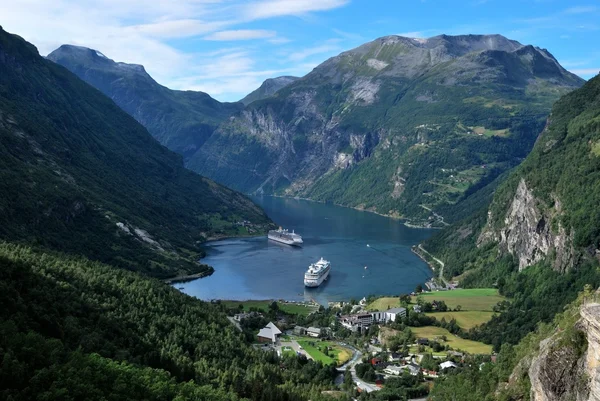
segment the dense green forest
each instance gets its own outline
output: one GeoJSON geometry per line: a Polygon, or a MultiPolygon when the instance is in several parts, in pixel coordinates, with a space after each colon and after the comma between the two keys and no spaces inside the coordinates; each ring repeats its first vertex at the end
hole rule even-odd
{"type": "Polygon", "coordinates": [[[262,210],[244,196],[197,175],[183,167],[181,157],[158,144],[143,127],[105,96],[62,67],[41,57],[34,46],[0,29],[0,194],[0,238],[27,242],[88,257],[115,265],[160,277],[210,271],[209,267],[199,265],[197,261],[202,252],[200,244],[208,238],[217,236],[257,234],[267,229],[271,223],[262,210]]]}
{"type": "Polygon", "coordinates": [[[177,399],[234,400],[242,398],[257,400],[318,400],[320,390],[332,385],[335,369],[300,358],[279,359],[274,353],[253,348],[239,331],[230,324],[219,307],[188,296],[156,280],[81,258],[46,252],[8,243],[0,243],[0,344],[0,398],[14,400],[74,400],[177,399]]]}
{"type": "MultiPolygon", "coordinates": [[[[479,207],[475,213],[429,239],[423,246],[446,263],[444,273],[448,278],[460,276],[462,285],[468,287],[495,286],[512,301],[500,306],[502,312],[485,325],[471,332],[472,338],[492,343],[498,350],[503,343],[515,344],[536,326],[537,322],[548,322],[566,305],[574,300],[585,284],[600,286],[600,271],[598,267],[597,251],[600,247],[600,210],[600,152],[597,147],[600,142],[600,77],[594,77],[581,88],[563,97],[554,106],[548,124],[530,155],[496,189],[489,209],[479,207]],[[545,217],[544,224],[550,225],[552,233],[558,233],[559,227],[569,234],[574,248],[573,266],[555,266],[556,252],[550,252],[543,260],[520,272],[515,257],[493,241],[485,243],[477,242],[482,230],[501,230],[518,184],[523,179],[536,197],[536,206],[545,217]]],[[[485,192],[491,193],[494,188],[488,187],[485,192]]]]}

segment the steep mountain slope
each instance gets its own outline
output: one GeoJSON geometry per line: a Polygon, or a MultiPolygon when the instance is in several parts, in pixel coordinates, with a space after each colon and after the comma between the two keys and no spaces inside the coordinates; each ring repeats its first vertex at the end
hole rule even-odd
{"type": "Polygon", "coordinates": [[[594,401],[600,399],[600,369],[598,365],[600,348],[600,296],[598,292],[593,292],[591,286],[587,286],[575,301],[568,305],[547,324],[542,324],[515,346],[504,345],[498,355],[496,363],[469,361],[470,365],[456,374],[448,375],[441,380],[437,381],[431,394],[431,401],[478,401],[482,400],[491,401],[521,400],[542,401],[594,401]]]}
{"type": "Polygon", "coordinates": [[[271,78],[264,81],[261,86],[239,101],[246,105],[247,105],[257,100],[261,100],[270,96],[274,94],[281,89],[285,87],[298,80],[300,77],[288,76],[280,76],[282,77],[271,78]]]}
{"type": "Polygon", "coordinates": [[[228,186],[247,192],[260,192],[302,196],[409,218],[421,224],[428,224],[437,209],[458,202],[508,169],[516,165],[527,155],[544,124],[552,103],[561,95],[581,85],[583,80],[564,70],[547,50],[524,45],[497,35],[442,36],[425,39],[413,39],[396,36],[383,37],[326,61],[306,76],[278,91],[276,96],[254,102],[239,114],[225,122],[188,163],[189,168],[202,173],[228,186]]]}
{"type": "Polygon", "coordinates": [[[28,241],[43,246],[84,255],[99,260],[162,277],[183,273],[207,271],[207,267],[195,263],[201,251],[199,244],[210,236],[242,234],[264,230],[270,223],[264,213],[247,198],[185,169],[179,156],[158,144],[143,127],[105,96],[62,67],[39,56],[34,46],[0,29],[0,194],[0,239],[28,241]]]}
{"type": "Polygon", "coordinates": [[[232,114],[242,109],[243,103],[221,103],[203,92],[170,90],[154,81],[141,65],[117,63],[95,50],[77,46],[63,45],[48,55],[48,59],[62,65],[115,101],[121,108],[131,115],[139,122],[162,144],[170,149],[183,155],[185,159],[192,156],[210,136],[219,124],[232,114]]]}
{"type": "Polygon", "coordinates": [[[78,257],[71,258],[61,254],[34,251],[26,247],[0,242],[0,357],[2,361],[0,372],[0,399],[17,401],[36,400],[124,400],[195,400],[212,401],[257,400],[322,401],[321,390],[328,387],[337,373],[333,367],[299,358],[278,358],[276,354],[254,348],[242,333],[227,320],[224,310],[218,304],[206,303],[188,296],[157,280],[78,257]]]}
{"type": "Polygon", "coordinates": [[[600,285],[600,271],[598,267],[600,259],[600,137],[600,76],[596,76],[579,89],[562,97],[554,106],[547,125],[531,153],[498,188],[489,207],[443,231],[424,243],[424,247],[445,263],[444,273],[448,278],[458,276],[465,286],[497,286],[506,295],[514,299],[504,312],[475,333],[475,337],[500,344],[507,341],[515,343],[539,321],[548,321],[577,295],[583,284],[600,285]]]}

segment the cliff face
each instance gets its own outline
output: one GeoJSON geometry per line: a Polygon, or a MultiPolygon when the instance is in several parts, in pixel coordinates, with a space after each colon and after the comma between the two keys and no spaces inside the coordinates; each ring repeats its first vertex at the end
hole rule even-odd
{"type": "Polygon", "coordinates": [[[502,224],[500,228],[494,228],[494,215],[489,212],[487,225],[478,239],[478,246],[491,241],[498,242],[500,250],[512,254],[518,261],[520,271],[544,259],[549,255],[553,255],[553,266],[555,270],[564,271],[574,266],[573,230],[568,234],[560,221],[560,217],[562,212],[560,200],[554,198],[554,205],[550,208],[545,206],[542,201],[536,198],[524,179],[521,179],[518,185],[502,224]]]}
{"type": "Polygon", "coordinates": [[[587,347],[584,351],[572,341],[561,341],[560,332],[540,344],[540,354],[533,359],[529,369],[529,376],[531,383],[530,397],[532,401],[593,401],[600,400],[600,304],[593,303],[581,306],[580,319],[576,326],[584,336],[587,347]]]}
{"type": "Polygon", "coordinates": [[[520,44],[497,35],[442,36],[420,39],[391,36],[381,38],[327,60],[305,76],[280,89],[272,96],[249,104],[244,110],[227,119],[190,160],[188,167],[233,188],[248,192],[262,192],[304,197],[406,217],[419,224],[434,219],[440,207],[456,204],[483,182],[488,182],[515,165],[526,156],[543,127],[552,102],[561,94],[577,88],[583,81],[564,70],[546,50],[520,44]]]}

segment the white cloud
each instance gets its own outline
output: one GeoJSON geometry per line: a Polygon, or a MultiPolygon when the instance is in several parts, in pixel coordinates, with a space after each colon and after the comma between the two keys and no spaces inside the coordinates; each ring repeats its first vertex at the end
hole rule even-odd
{"type": "Polygon", "coordinates": [[[97,49],[114,60],[144,65],[149,73],[161,84],[181,89],[205,88],[210,94],[229,93],[228,99],[243,97],[248,88],[253,89],[264,79],[286,69],[285,73],[304,74],[295,66],[287,72],[287,55],[279,59],[271,52],[262,48],[260,58],[248,45],[243,53],[238,49],[216,49],[206,41],[204,50],[202,40],[233,40],[264,39],[263,46],[276,46],[291,42],[294,37],[280,37],[273,31],[265,29],[243,29],[249,22],[290,15],[304,15],[333,9],[347,4],[350,0],[160,0],[30,0],[0,1],[0,17],[3,28],[23,37],[37,46],[41,54],[45,55],[63,44],[73,44],[97,49]],[[260,66],[273,65],[273,70],[260,66]]]}
{"type": "Polygon", "coordinates": [[[574,74],[586,77],[591,77],[596,75],[600,73],[600,67],[596,68],[590,68],[574,69],[570,69],[570,72],[574,73],[574,74]]]}
{"type": "Polygon", "coordinates": [[[245,30],[241,29],[239,30],[230,30],[215,32],[211,34],[204,37],[205,40],[218,41],[226,41],[247,40],[269,38],[273,38],[277,35],[275,31],[265,30],[245,30]]]}
{"type": "Polygon", "coordinates": [[[311,56],[317,55],[321,55],[327,53],[339,52],[341,50],[339,45],[337,44],[335,40],[329,40],[324,44],[294,52],[288,56],[289,60],[296,62],[304,60],[311,56]]]}
{"type": "Polygon", "coordinates": [[[397,36],[399,36],[411,38],[422,38],[424,37],[424,33],[421,31],[412,31],[408,32],[398,33],[397,36]]]}
{"type": "Polygon", "coordinates": [[[280,16],[299,15],[311,12],[331,10],[348,4],[350,0],[264,0],[254,3],[248,4],[244,10],[244,14],[247,18],[254,19],[260,19],[280,16]]]}
{"type": "Polygon", "coordinates": [[[576,6],[567,9],[562,12],[565,14],[583,14],[590,13],[594,12],[598,10],[598,7],[594,6],[576,6]]]}

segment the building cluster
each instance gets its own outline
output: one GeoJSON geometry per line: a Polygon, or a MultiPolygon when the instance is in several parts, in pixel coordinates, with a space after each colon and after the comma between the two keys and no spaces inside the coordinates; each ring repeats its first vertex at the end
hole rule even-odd
{"type": "Polygon", "coordinates": [[[351,315],[345,315],[340,317],[340,322],[342,326],[354,332],[362,332],[370,327],[373,323],[387,323],[396,321],[396,319],[405,317],[407,312],[405,308],[397,307],[398,308],[393,308],[386,311],[364,312],[351,315]]]}

